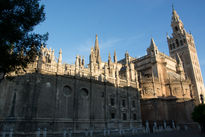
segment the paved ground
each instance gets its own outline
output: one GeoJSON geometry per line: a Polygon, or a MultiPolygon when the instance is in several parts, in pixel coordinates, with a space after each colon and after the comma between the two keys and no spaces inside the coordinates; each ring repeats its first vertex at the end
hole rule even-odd
{"type": "MultiPolygon", "coordinates": [[[[183,131],[175,131],[163,132],[155,133],[145,134],[129,135],[118,135],[106,136],[109,137],[205,137],[205,134],[202,134],[199,130],[195,131],[197,130],[192,131],[194,130],[185,131],[181,130],[183,131]]],[[[102,137],[104,136],[99,136],[93,135],[96,137],[102,137]]]]}
{"type": "MultiPolygon", "coordinates": [[[[115,135],[113,134],[109,136],[105,136],[108,137],[205,137],[205,133],[203,134],[198,130],[190,130],[186,131],[182,130],[180,131],[170,131],[154,133],[150,133],[148,134],[146,133],[134,135],[128,134],[123,135],[115,134],[115,135]]],[[[69,135],[57,134],[53,135],[55,134],[51,134],[49,135],[48,133],[47,137],[69,137],[69,135]]],[[[26,135],[20,134],[22,135],[17,135],[17,134],[12,137],[38,137],[34,134],[26,135]]],[[[83,134],[76,134],[78,135],[74,134],[76,135],[72,135],[72,137],[85,137],[85,135],[83,134]]],[[[102,135],[98,135],[94,134],[93,137],[105,137],[102,135]]],[[[0,137],[4,137],[6,136],[4,136],[0,134],[0,137]]],[[[9,136],[8,133],[6,137],[10,137],[9,136]]],[[[43,137],[43,135],[39,136],[42,137],[43,137]]],[[[89,135],[86,137],[90,137],[89,135]]]]}
{"type": "MultiPolygon", "coordinates": [[[[182,130],[180,131],[169,131],[165,132],[153,133],[146,134],[148,133],[146,133],[134,135],[124,134],[126,135],[115,135],[117,134],[113,135],[107,136],[106,137],[205,137],[205,134],[203,134],[198,130],[190,130],[186,131],[182,130]]],[[[93,137],[104,137],[103,135],[95,135],[94,133],[93,137]]],[[[79,136],[74,136],[77,137],[85,137],[85,135],[77,135],[79,136]]]]}
{"type": "MultiPolygon", "coordinates": [[[[205,134],[201,134],[201,132],[197,131],[174,131],[170,132],[166,132],[156,133],[148,134],[144,134],[133,136],[131,137],[205,137],[205,134]]],[[[126,135],[125,137],[127,137],[126,135]]]]}

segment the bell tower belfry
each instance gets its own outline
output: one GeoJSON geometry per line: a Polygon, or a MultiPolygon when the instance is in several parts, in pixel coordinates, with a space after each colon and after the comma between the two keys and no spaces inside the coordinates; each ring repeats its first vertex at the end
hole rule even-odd
{"type": "Polygon", "coordinates": [[[192,90],[194,98],[195,99],[197,104],[200,103],[200,95],[205,95],[203,78],[202,77],[200,66],[199,62],[195,45],[193,37],[191,33],[186,32],[186,29],[185,31],[183,23],[180,19],[179,16],[174,8],[173,8],[172,12],[172,16],[171,25],[173,32],[171,37],[170,38],[167,34],[167,40],[169,49],[169,53],[172,58],[176,58],[176,53],[181,58],[183,65],[184,71],[187,77],[191,79],[193,88],[192,90]]]}

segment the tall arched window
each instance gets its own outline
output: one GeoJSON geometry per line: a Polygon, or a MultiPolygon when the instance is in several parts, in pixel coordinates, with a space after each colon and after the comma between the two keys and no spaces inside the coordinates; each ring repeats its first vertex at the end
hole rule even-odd
{"type": "Polygon", "coordinates": [[[176,43],[177,47],[179,47],[179,43],[178,39],[176,39],[176,43]]]}
{"type": "Polygon", "coordinates": [[[183,46],[183,41],[181,39],[180,42],[181,46],[183,46]]]}
{"type": "Polygon", "coordinates": [[[174,42],[172,47],[174,48],[172,49],[175,49],[175,45],[174,42]]]}
{"type": "Polygon", "coordinates": [[[172,44],[170,44],[170,50],[172,50],[172,44]]]}

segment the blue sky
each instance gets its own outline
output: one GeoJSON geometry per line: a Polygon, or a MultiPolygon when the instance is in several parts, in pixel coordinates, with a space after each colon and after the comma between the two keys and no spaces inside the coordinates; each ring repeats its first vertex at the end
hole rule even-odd
{"type": "Polygon", "coordinates": [[[118,59],[123,58],[126,51],[133,57],[139,57],[146,54],[146,48],[149,46],[151,37],[153,37],[160,51],[168,54],[168,48],[166,38],[166,34],[167,32],[170,36],[172,32],[171,25],[172,5],[173,3],[176,10],[185,26],[186,31],[190,31],[194,37],[200,63],[203,76],[205,79],[205,13],[205,0],[130,0],[42,0],[42,2],[45,6],[46,20],[35,28],[35,31],[39,33],[49,33],[49,39],[47,42],[47,47],[55,49],[55,55],[58,56],[59,49],[62,48],[63,61],[72,65],[75,61],[75,56],[78,55],[84,56],[87,64],[89,58],[90,48],[94,46],[95,34],[98,34],[100,53],[103,61],[107,61],[109,52],[110,52],[112,57],[115,49],[116,51],[118,59]]]}

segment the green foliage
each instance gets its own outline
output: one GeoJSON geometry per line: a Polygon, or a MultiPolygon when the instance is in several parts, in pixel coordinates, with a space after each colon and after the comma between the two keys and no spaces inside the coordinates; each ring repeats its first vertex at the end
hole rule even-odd
{"type": "Polygon", "coordinates": [[[36,58],[36,57],[39,53],[41,44],[45,42],[48,38],[48,34],[42,34],[44,35],[37,34],[33,32],[35,26],[44,21],[45,20],[44,5],[40,5],[40,0],[0,0],[0,73],[6,73],[17,70],[17,69],[26,67],[28,63],[33,62],[36,58]]]}
{"type": "Polygon", "coordinates": [[[199,124],[204,124],[205,122],[205,104],[201,104],[195,107],[193,112],[192,113],[192,119],[196,122],[201,123],[199,124]]]}

